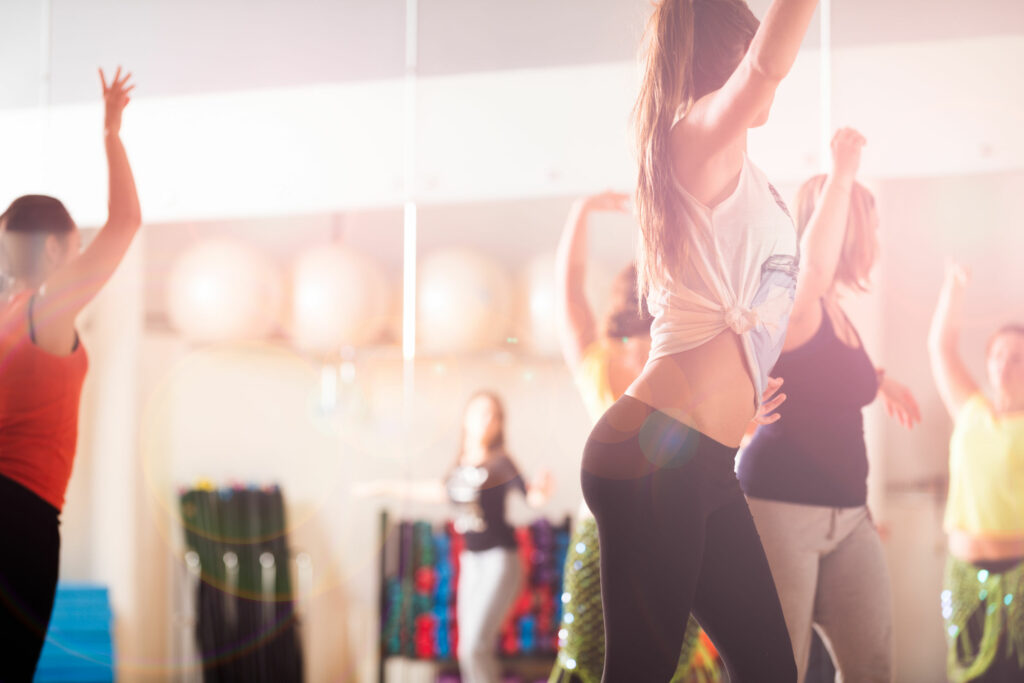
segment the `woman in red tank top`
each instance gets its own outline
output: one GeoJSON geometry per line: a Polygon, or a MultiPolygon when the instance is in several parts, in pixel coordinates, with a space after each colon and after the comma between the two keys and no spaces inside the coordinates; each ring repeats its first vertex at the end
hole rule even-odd
{"type": "Polygon", "coordinates": [[[122,111],[129,101],[130,74],[122,75],[119,67],[109,85],[100,71],[105,106],[104,137],[109,173],[109,219],[90,245],[81,253],[78,229],[62,202],[49,196],[29,195],[16,199],[0,217],[0,256],[6,285],[4,302],[0,305],[0,519],[0,673],[3,681],[31,681],[46,634],[55,595],[59,561],[59,518],[75,454],[80,393],[87,369],[87,358],[76,331],[75,318],[102,288],[121,261],[142,221],[132,172],[119,135],[122,111]]]}

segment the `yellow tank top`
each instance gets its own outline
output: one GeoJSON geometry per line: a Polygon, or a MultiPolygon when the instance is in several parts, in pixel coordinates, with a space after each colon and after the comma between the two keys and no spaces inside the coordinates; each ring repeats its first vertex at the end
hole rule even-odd
{"type": "Polygon", "coordinates": [[[585,350],[575,378],[578,389],[593,423],[597,422],[600,418],[617,399],[612,390],[609,377],[610,349],[606,341],[602,339],[590,344],[585,350]]]}
{"type": "Polygon", "coordinates": [[[950,446],[950,482],[944,524],[946,531],[956,531],[988,536],[1024,536],[1024,415],[997,416],[984,396],[975,393],[967,402],[956,419],[950,446]]]}

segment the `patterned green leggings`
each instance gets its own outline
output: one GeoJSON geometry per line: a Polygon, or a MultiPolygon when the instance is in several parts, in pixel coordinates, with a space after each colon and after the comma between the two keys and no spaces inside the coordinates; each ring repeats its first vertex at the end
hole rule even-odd
{"type": "Polygon", "coordinates": [[[947,563],[944,589],[941,595],[942,614],[945,621],[948,649],[947,672],[951,683],[962,683],[986,681],[1024,681],[1024,561],[1001,571],[992,571],[949,556],[947,563]]]}
{"type": "MultiPolygon", "coordinates": [[[[562,598],[563,608],[563,621],[559,634],[559,650],[557,660],[548,683],[601,683],[604,656],[604,625],[602,611],[600,576],[600,560],[597,525],[593,518],[585,518],[578,521],[570,542],[566,560],[562,598]]],[[[722,679],[721,669],[716,658],[702,641],[700,627],[691,616],[687,627],[677,669],[671,683],[716,683],[722,679]]]]}

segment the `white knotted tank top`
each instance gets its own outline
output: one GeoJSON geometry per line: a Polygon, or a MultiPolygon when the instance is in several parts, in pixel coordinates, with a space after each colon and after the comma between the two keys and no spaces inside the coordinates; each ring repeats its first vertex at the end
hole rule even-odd
{"type": "Polygon", "coordinates": [[[704,205],[675,182],[686,236],[683,262],[661,275],[660,282],[653,285],[646,301],[654,319],[651,330],[652,346],[648,362],[703,345],[729,328],[739,335],[758,401],[781,351],[795,294],[798,252],[795,227],[784,202],[763,173],[744,155],[739,181],[732,194],[712,209],[704,205]]]}

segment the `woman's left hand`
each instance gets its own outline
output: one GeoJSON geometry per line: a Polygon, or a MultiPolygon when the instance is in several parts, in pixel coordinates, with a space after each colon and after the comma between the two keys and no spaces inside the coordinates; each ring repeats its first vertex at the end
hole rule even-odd
{"type": "Polygon", "coordinates": [[[120,131],[122,114],[124,109],[130,101],[130,93],[135,88],[134,84],[129,84],[132,73],[122,74],[121,67],[118,67],[109,85],[102,69],[99,70],[105,107],[104,128],[108,135],[118,135],[120,131]]]}
{"type": "Polygon", "coordinates": [[[741,448],[745,447],[753,437],[759,426],[771,424],[779,420],[781,416],[776,411],[781,404],[785,402],[787,398],[786,394],[778,393],[782,386],[784,379],[780,378],[769,377],[761,397],[761,402],[756,414],[748,424],[741,441],[741,448]]]}
{"type": "Polygon", "coordinates": [[[776,412],[779,406],[786,401],[787,395],[782,393],[778,393],[782,386],[784,380],[781,378],[770,377],[761,398],[761,404],[757,412],[752,421],[754,425],[764,425],[771,424],[780,419],[781,416],[776,412]]]}
{"type": "Polygon", "coordinates": [[[921,413],[917,402],[911,391],[905,386],[885,376],[882,381],[879,391],[882,398],[888,415],[895,418],[905,427],[909,429],[921,422],[921,413]]]}

